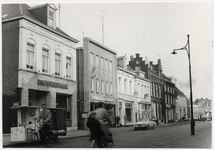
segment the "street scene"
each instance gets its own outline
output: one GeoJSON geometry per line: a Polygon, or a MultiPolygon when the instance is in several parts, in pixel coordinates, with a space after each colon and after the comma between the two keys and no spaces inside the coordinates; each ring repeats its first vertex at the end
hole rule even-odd
{"type": "MultiPolygon", "coordinates": [[[[158,127],[153,130],[133,130],[132,126],[128,127],[112,128],[110,129],[113,134],[114,142],[114,147],[117,148],[212,148],[211,135],[211,122],[207,121],[208,122],[196,122],[196,135],[193,137],[190,133],[190,127],[189,123],[176,124],[174,125],[158,127]]],[[[41,145],[38,147],[32,144],[28,146],[23,144],[7,146],[6,148],[13,148],[17,147],[18,148],[22,147],[39,148],[90,148],[91,144],[89,140],[89,135],[86,130],[84,135],[81,137],[69,137],[60,139],[58,143],[49,143],[46,145],[41,145]]]]}
{"type": "Polygon", "coordinates": [[[213,5],[212,1],[184,2],[147,2],[142,0],[142,2],[96,3],[73,3],[69,2],[51,3],[42,2],[37,4],[27,3],[2,3],[1,7],[2,17],[2,104],[1,110],[2,122],[2,148],[18,148],[22,147],[39,148],[212,148],[212,99],[213,27],[213,5]]]}

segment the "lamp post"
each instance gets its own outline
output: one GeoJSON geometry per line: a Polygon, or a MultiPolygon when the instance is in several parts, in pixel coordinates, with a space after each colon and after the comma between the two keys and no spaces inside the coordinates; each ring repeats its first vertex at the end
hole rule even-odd
{"type": "Polygon", "coordinates": [[[192,86],[191,71],[191,66],[190,51],[190,46],[189,39],[189,35],[187,35],[187,44],[183,47],[179,49],[173,49],[173,52],[170,54],[174,54],[174,55],[178,53],[176,51],[182,50],[186,50],[187,52],[188,57],[189,61],[189,72],[190,88],[190,95],[191,111],[191,135],[195,135],[195,129],[194,131],[195,123],[195,122],[193,118],[193,108],[192,93],[192,86]]]}

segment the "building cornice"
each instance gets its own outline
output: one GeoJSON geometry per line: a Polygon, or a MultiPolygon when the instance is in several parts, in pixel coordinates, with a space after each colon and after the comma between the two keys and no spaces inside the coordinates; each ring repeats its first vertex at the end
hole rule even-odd
{"type": "Polygon", "coordinates": [[[39,26],[45,28],[45,29],[50,31],[67,39],[73,42],[78,43],[79,41],[71,37],[69,37],[58,32],[59,31],[54,30],[43,24],[27,16],[18,16],[20,17],[15,17],[10,19],[6,19],[3,21],[1,22],[3,23],[12,21],[17,20],[25,19],[33,23],[34,23],[39,26]]]}

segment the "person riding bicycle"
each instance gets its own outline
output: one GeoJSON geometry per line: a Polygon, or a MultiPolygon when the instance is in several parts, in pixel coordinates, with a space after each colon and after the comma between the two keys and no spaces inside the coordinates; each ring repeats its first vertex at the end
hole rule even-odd
{"type": "Polygon", "coordinates": [[[40,138],[41,140],[46,136],[48,132],[51,128],[52,121],[51,118],[52,114],[50,110],[46,108],[46,104],[42,104],[42,110],[39,115],[36,119],[36,122],[40,122],[40,126],[41,126],[39,130],[40,138]]]}
{"type": "Polygon", "coordinates": [[[107,141],[111,142],[112,140],[111,136],[110,136],[108,127],[112,125],[112,123],[109,115],[107,111],[104,107],[104,103],[100,102],[98,102],[97,109],[91,112],[90,115],[90,116],[87,122],[87,126],[89,127],[91,134],[91,138],[93,138],[95,136],[99,136],[98,134],[100,133],[93,132],[93,129],[95,129],[100,132],[99,129],[101,129],[101,133],[102,132],[104,136],[107,141]],[[91,121],[92,120],[94,121],[91,121]],[[95,134],[97,135],[94,135],[95,134]]]}

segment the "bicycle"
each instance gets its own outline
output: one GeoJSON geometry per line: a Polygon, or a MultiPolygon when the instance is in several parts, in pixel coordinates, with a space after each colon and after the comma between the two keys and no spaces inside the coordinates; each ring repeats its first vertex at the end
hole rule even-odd
{"type": "Polygon", "coordinates": [[[104,134],[103,131],[99,131],[102,133],[100,135],[102,136],[97,136],[96,138],[96,136],[92,139],[91,148],[112,148],[114,147],[114,143],[112,134],[109,128],[109,135],[111,138],[111,140],[109,141],[106,139],[104,134]]]}

